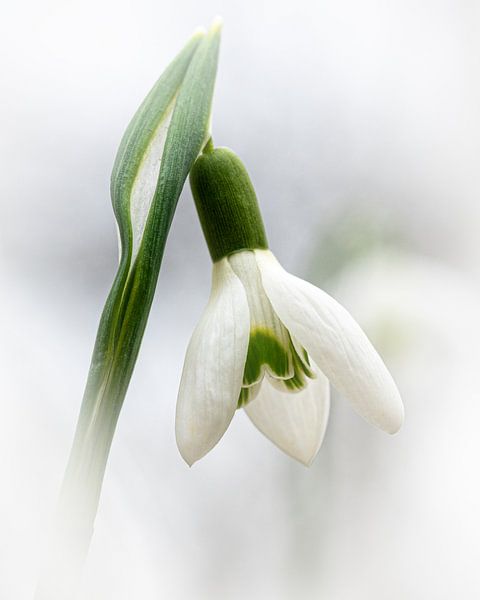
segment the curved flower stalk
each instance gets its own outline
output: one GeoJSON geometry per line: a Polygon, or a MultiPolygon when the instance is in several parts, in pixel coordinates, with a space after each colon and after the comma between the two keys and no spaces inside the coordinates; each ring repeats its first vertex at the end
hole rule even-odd
{"type": "Polygon", "coordinates": [[[220,23],[217,19],[208,33],[201,31],[196,33],[165,71],[141,105],[124,134],[114,165],[111,181],[111,196],[118,227],[120,246],[120,261],[117,273],[102,314],[75,436],[61,492],[56,518],[56,536],[50,558],[37,590],[37,599],[72,598],[91,537],[107,460],[117,421],[134,367],[153,298],[167,236],[179,196],[192,165],[210,136],[210,115],[220,39],[220,23]]]}
{"type": "Polygon", "coordinates": [[[244,408],[254,425],[282,450],[308,466],[321,446],[329,416],[329,382],[350,401],[355,410],[370,423],[389,433],[396,433],[403,421],[403,407],[396,385],[387,369],[365,334],[347,311],[325,292],[285,271],[269,249],[253,186],[243,165],[232,151],[208,145],[193,167],[190,176],[192,191],[213,262],[213,279],[210,300],[188,346],[177,402],[176,423],[177,444],[184,459],[190,465],[211,450],[222,437],[237,409],[244,408]]]}

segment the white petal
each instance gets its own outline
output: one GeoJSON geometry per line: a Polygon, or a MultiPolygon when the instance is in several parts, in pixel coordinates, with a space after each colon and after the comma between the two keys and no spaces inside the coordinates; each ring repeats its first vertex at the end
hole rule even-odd
{"type": "Polygon", "coordinates": [[[329,386],[327,378],[316,369],[317,378],[309,380],[307,387],[298,393],[280,391],[272,387],[267,376],[263,381],[257,398],[248,404],[245,409],[250,419],[259,430],[284,452],[306,465],[310,465],[317,453],[322,443],[327,426],[329,411],[329,386]]]}
{"type": "Polygon", "coordinates": [[[183,458],[190,465],[203,456],[215,446],[226,430],[235,412],[241,387],[249,337],[249,312],[246,295],[242,284],[229,265],[226,258],[214,264],[213,271],[212,292],[207,306],[192,336],[186,355],[178,397],[176,415],[176,437],[178,447],[183,458]]]}
{"type": "Polygon", "coordinates": [[[288,332],[275,313],[265,292],[262,283],[260,272],[258,268],[254,252],[250,250],[244,250],[233,254],[228,257],[229,263],[234,272],[239,278],[246,292],[250,313],[250,331],[257,329],[267,330],[277,340],[281,347],[285,349],[284,363],[281,367],[281,372],[275,372],[269,364],[263,364],[257,382],[261,381],[265,372],[275,377],[281,377],[287,379],[294,375],[292,357],[289,351],[290,340],[288,332]]]}
{"type": "Polygon", "coordinates": [[[262,281],[266,292],[276,312],[287,328],[307,351],[335,388],[349,400],[357,412],[371,423],[390,433],[395,433],[402,425],[404,413],[402,404],[398,390],[388,370],[363,331],[347,311],[329,295],[311,284],[288,273],[281,266],[270,251],[256,251],[257,260],[262,276],[262,281]]]}

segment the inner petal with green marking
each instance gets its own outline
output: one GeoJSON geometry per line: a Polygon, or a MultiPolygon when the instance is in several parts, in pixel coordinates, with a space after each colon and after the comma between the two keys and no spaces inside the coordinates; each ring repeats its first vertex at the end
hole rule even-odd
{"type": "Polygon", "coordinates": [[[234,271],[243,283],[247,296],[250,312],[250,338],[244,372],[242,388],[239,396],[238,407],[242,407],[255,398],[259,391],[263,379],[266,375],[272,385],[282,391],[297,392],[305,388],[309,379],[314,378],[315,374],[311,368],[306,351],[294,341],[285,327],[275,313],[267,297],[263,288],[260,275],[253,252],[247,250],[232,254],[228,259],[234,271]]]}

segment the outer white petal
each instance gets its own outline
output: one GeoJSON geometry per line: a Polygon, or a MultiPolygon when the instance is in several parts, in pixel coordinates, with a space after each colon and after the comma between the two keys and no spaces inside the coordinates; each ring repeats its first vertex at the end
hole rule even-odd
{"type": "Polygon", "coordinates": [[[250,419],[259,430],[284,452],[307,466],[311,464],[317,453],[322,443],[328,422],[329,408],[329,384],[327,378],[316,369],[317,377],[309,381],[308,386],[298,393],[291,393],[277,390],[269,382],[268,377],[264,377],[258,397],[244,408],[250,419]]]}
{"type": "Polygon", "coordinates": [[[403,405],[397,388],[390,374],[365,334],[349,313],[329,295],[311,284],[288,273],[282,268],[270,251],[256,251],[257,260],[262,276],[262,283],[275,311],[286,326],[312,357],[315,362],[336,388],[349,400],[360,415],[373,424],[390,433],[395,433],[402,426],[404,414],[403,405]]]}
{"type": "Polygon", "coordinates": [[[190,465],[203,456],[215,446],[226,430],[235,412],[241,387],[249,337],[249,311],[246,295],[242,284],[229,265],[226,258],[214,264],[213,271],[212,292],[207,306],[193,334],[187,350],[178,396],[176,414],[176,437],[178,447],[183,458],[190,465]]]}

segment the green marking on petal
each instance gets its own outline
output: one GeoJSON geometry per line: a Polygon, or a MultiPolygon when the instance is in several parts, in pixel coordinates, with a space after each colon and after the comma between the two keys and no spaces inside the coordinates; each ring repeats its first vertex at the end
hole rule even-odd
{"type": "Polygon", "coordinates": [[[249,389],[251,388],[246,388],[242,387],[239,396],[237,408],[241,408],[247,404],[249,400],[249,389]]]}
{"type": "Polygon", "coordinates": [[[256,328],[251,331],[243,382],[238,401],[238,408],[244,407],[257,396],[266,370],[267,370],[270,384],[280,391],[294,393],[303,390],[308,384],[308,380],[315,378],[315,374],[311,368],[308,353],[300,346],[296,346],[287,332],[289,344],[286,350],[271,330],[263,328],[256,328]]]}
{"type": "Polygon", "coordinates": [[[309,357],[307,352],[303,347],[302,350],[302,358],[304,363],[309,367],[310,367],[310,362],[309,357]]]}
{"type": "Polygon", "coordinates": [[[308,379],[312,379],[315,378],[315,374],[311,368],[308,353],[301,347],[296,347],[291,338],[290,339],[290,347],[289,349],[291,353],[293,366],[293,376],[287,379],[269,379],[272,385],[281,391],[298,392],[305,388],[308,383],[308,379]]]}
{"type": "Polygon", "coordinates": [[[264,366],[266,366],[273,376],[286,379],[291,371],[291,358],[290,349],[283,346],[279,341],[271,330],[258,327],[251,330],[243,381],[243,386],[249,386],[260,381],[264,373],[264,366]]]}
{"type": "Polygon", "coordinates": [[[300,353],[292,342],[295,373],[300,372],[307,377],[311,379],[315,378],[315,374],[311,367],[310,360],[307,352],[302,346],[300,353]]]}
{"type": "Polygon", "coordinates": [[[247,387],[242,387],[239,396],[237,408],[241,408],[245,406],[255,398],[260,390],[261,382],[247,387]]]}

